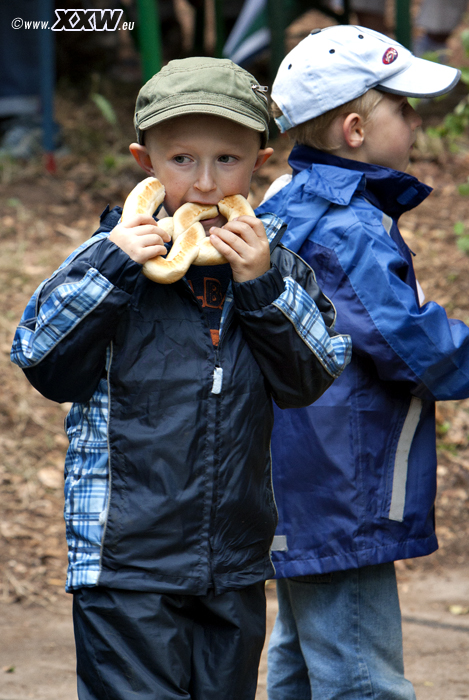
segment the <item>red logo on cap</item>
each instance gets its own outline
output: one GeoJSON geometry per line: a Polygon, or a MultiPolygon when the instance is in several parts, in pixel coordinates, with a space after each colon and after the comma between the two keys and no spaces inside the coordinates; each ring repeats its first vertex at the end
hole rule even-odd
{"type": "Polygon", "coordinates": [[[386,50],[386,51],[383,56],[382,60],[383,64],[388,65],[395,61],[398,57],[398,53],[396,49],[392,47],[391,47],[386,50]]]}

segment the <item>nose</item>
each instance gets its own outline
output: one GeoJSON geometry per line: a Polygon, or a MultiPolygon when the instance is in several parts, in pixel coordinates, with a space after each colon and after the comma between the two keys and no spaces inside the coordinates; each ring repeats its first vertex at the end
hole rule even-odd
{"type": "Polygon", "coordinates": [[[199,191],[205,193],[213,191],[216,187],[216,183],[211,169],[209,164],[201,164],[198,170],[197,175],[196,181],[194,184],[194,188],[199,191]]]}

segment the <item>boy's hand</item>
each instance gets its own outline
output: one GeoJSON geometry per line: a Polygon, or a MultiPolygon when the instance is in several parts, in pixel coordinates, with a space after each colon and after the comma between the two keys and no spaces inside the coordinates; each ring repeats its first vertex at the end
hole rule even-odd
{"type": "Polygon", "coordinates": [[[120,223],[112,230],[109,239],[124,251],[133,260],[138,263],[143,264],[149,260],[159,255],[165,255],[167,251],[164,245],[165,242],[169,242],[171,238],[167,232],[157,226],[157,224],[151,216],[139,214],[134,217],[127,220],[126,224],[120,223]]]}
{"type": "Polygon", "coordinates": [[[259,219],[251,216],[243,216],[225,224],[222,228],[214,227],[210,228],[210,240],[212,244],[226,259],[231,264],[233,279],[237,282],[243,282],[257,278],[269,270],[271,266],[270,261],[270,248],[263,224],[259,219]]]}

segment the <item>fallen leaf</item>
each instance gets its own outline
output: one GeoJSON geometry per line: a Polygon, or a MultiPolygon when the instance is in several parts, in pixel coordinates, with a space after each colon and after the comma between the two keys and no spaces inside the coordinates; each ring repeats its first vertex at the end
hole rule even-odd
{"type": "Polygon", "coordinates": [[[465,607],[460,605],[454,604],[456,605],[450,605],[449,608],[449,612],[454,615],[465,615],[469,613],[469,607],[465,607]]]}
{"type": "Polygon", "coordinates": [[[74,228],[65,225],[58,222],[55,227],[58,232],[67,237],[73,241],[77,240],[82,235],[81,232],[74,228]]]}
{"type": "Polygon", "coordinates": [[[45,486],[49,488],[56,489],[60,489],[63,485],[63,476],[62,472],[55,468],[51,467],[44,467],[38,471],[37,475],[40,482],[45,486]]]}

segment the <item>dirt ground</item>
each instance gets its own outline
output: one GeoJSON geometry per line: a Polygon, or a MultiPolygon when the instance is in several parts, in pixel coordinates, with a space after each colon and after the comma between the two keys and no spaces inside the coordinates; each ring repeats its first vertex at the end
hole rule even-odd
{"type": "MultiPolygon", "coordinates": [[[[127,146],[134,138],[132,126],[133,105],[137,88],[133,82],[118,82],[115,71],[112,79],[95,73],[81,85],[59,84],[56,106],[57,118],[61,125],[66,149],[57,159],[56,174],[46,173],[41,158],[25,163],[0,160],[0,370],[2,378],[0,412],[0,700],[76,700],[70,597],[63,592],[66,562],[62,508],[63,461],[67,443],[62,426],[68,405],[57,406],[39,396],[9,359],[12,336],[26,302],[39,282],[50,274],[72,250],[96,229],[99,215],[106,205],[120,204],[142,175],[128,154],[127,146]],[[117,118],[116,124],[109,123],[90,95],[98,93],[110,102],[117,118]]],[[[438,404],[438,467],[439,487],[436,510],[440,549],[428,558],[397,563],[403,615],[406,671],[416,688],[418,700],[457,700],[469,697],[469,557],[468,552],[469,520],[467,516],[469,493],[469,400],[438,404]]],[[[458,186],[466,182],[469,172],[469,133],[449,143],[421,135],[409,170],[436,189],[427,201],[400,220],[405,236],[414,253],[417,276],[427,297],[444,305],[450,315],[469,323],[469,257],[458,248],[454,228],[469,222],[469,198],[458,193],[458,186]]],[[[258,204],[271,180],[287,170],[288,139],[278,138],[272,142],[276,153],[252,182],[252,204],[258,204]]],[[[419,107],[424,117],[424,126],[435,125],[463,94],[460,90],[449,100],[419,107]]],[[[269,629],[274,622],[276,604],[274,584],[268,584],[269,629]]],[[[258,700],[266,700],[265,684],[266,660],[264,655],[260,671],[258,700]]],[[[456,37],[452,43],[459,62],[461,53],[456,37]]]]}
{"type": "MultiPolygon", "coordinates": [[[[422,572],[419,567],[399,572],[399,584],[402,610],[406,676],[413,682],[418,700],[458,700],[469,697],[469,650],[468,587],[469,567],[466,565],[422,572]]],[[[77,700],[73,635],[71,620],[71,596],[59,595],[54,604],[43,607],[20,605],[0,606],[0,700],[77,700]]],[[[266,685],[267,660],[265,648],[261,662],[256,700],[267,700],[266,685]]],[[[267,588],[268,612],[268,633],[272,628],[277,608],[274,584],[270,582],[267,588]]]]}

